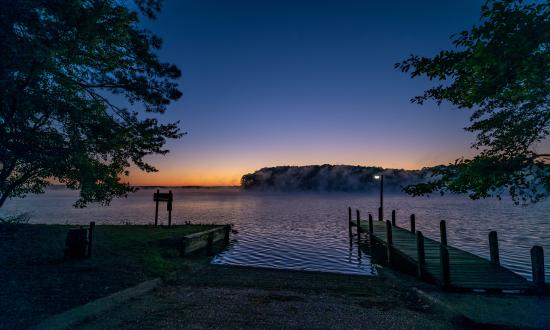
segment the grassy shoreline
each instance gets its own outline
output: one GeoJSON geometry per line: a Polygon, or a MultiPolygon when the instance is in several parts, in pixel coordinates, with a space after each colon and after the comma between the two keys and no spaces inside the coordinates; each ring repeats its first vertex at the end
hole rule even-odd
{"type": "Polygon", "coordinates": [[[175,271],[186,272],[198,265],[207,263],[210,258],[199,256],[192,258],[180,258],[177,242],[183,236],[216,227],[212,225],[184,225],[168,228],[143,225],[97,225],[94,234],[94,249],[92,259],[63,261],[63,251],[67,229],[78,227],[69,225],[48,225],[26,224],[14,226],[0,227],[0,284],[0,324],[0,328],[24,328],[44,318],[138,284],[149,279],[168,276],[175,271]]]}

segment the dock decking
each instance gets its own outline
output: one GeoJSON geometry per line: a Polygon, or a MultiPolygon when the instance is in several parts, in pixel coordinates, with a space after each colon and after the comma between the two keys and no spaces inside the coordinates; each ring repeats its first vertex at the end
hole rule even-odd
{"type": "MultiPolygon", "coordinates": [[[[495,231],[491,254],[491,261],[446,244],[446,237],[445,224],[442,220],[442,240],[445,244],[439,242],[432,239],[423,237],[422,233],[414,229],[414,216],[411,217],[411,230],[398,227],[395,223],[395,215],[393,214],[392,221],[373,221],[369,214],[369,220],[352,220],[350,211],[350,233],[353,226],[357,227],[359,233],[367,233],[372,248],[374,243],[383,247],[385,251],[385,262],[391,266],[398,266],[394,263],[408,264],[408,268],[416,269],[417,275],[426,280],[433,282],[447,289],[458,290],[477,290],[496,291],[509,290],[525,292],[538,289],[536,285],[523,277],[499,265],[498,246],[495,231]]],[[[542,291],[545,291],[545,284],[542,282],[542,291]]]]}

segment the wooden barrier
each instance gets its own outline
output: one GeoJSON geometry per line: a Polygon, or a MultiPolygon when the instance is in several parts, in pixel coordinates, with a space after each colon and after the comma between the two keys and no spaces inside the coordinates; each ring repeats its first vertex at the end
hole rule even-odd
{"type": "Polygon", "coordinates": [[[219,227],[204,231],[188,235],[183,238],[181,242],[180,255],[183,257],[191,254],[203,249],[206,249],[207,254],[211,255],[213,251],[213,245],[217,242],[221,241],[228,242],[228,239],[230,227],[228,226],[219,226],[219,227]]]}

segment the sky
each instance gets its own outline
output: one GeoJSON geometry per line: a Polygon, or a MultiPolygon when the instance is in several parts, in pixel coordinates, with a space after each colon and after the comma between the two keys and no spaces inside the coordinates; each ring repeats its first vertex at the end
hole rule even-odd
{"type": "Polygon", "coordinates": [[[483,0],[446,1],[436,0],[410,1],[236,0],[165,0],[163,9],[155,21],[144,21],[144,25],[165,41],[159,55],[162,60],[176,64],[183,71],[179,83],[183,96],[159,118],[163,121],[179,120],[181,129],[188,134],[181,139],[168,141],[170,153],[164,156],[152,156],[146,159],[159,169],[159,173],[147,174],[132,168],[129,180],[133,185],[238,185],[242,175],[264,167],[282,165],[344,164],[413,169],[451,162],[460,157],[473,155],[470,146],[475,136],[463,130],[468,124],[470,112],[450,106],[427,103],[422,106],[411,104],[409,100],[433,84],[424,79],[414,79],[394,69],[394,64],[413,54],[431,56],[442,50],[451,48],[450,35],[468,29],[479,21],[479,13],[483,0]]]}

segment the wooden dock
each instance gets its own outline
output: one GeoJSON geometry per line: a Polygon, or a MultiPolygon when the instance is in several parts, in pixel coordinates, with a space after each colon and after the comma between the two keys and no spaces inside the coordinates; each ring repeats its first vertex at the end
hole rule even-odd
{"type": "Polygon", "coordinates": [[[437,284],[448,290],[483,290],[491,292],[510,291],[545,293],[547,289],[544,280],[544,265],[542,248],[536,246],[530,251],[533,263],[533,282],[501,266],[496,231],[489,234],[491,261],[473,254],[448,245],[446,233],[446,225],[444,221],[440,222],[441,243],[429,238],[425,238],[421,232],[415,230],[415,216],[411,214],[410,223],[410,229],[398,227],[395,220],[395,211],[392,212],[392,221],[373,221],[371,214],[367,220],[362,220],[358,210],[355,221],[351,216],[351,209],[349,209],[349,218],[350,236],[352,227],[357,227],[358,236],[362,233],[368,234],[371,250],[377,249],[382,252],[383,262],[388,265],[399,269],[413,271],[420,278],[437,284]]]}

